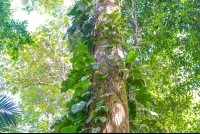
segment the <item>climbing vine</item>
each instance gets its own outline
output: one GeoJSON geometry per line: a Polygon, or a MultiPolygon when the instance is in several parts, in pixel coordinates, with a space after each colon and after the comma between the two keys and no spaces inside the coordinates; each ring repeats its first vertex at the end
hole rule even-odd
{"type": "MultiPolygon", "coordinates": [[[[100,66],[100,64],[95,62],[96,61],[92,54],[93,45],[95,45],[97,41],[101,41],[107,39],[109,40],[111,44],[118,45],[119,41],[113,38],[112,37],[113,33],[119,37],[123,37],[132,36],[129,32],[123,29],[123,26],[126,26],[126,18],[120,17],[119,14],[119,10],[110,15],[106,14],[103,15],[108,17],[110,21],[106,23],[102,22],[101,25],[96,25],[97,29],[103,30],[105,37],[99,37],[98,39],[94,39],[94,27],[95,23],[94,8],[95,3],[91,0],[83,0],[81,1],[77,1],[75,5],[68,15],[73,15],[74,19],[72,25],[68,30],[68,40],[71,46],[70,47],[73,52],[73,58],[70,60],[73,65],[73,69],[71,69],[68,75],[68,79],[62,83],[62,87],[61,92],[65,92],[69,90],[73,90],[74,94],[72,99],[67,103],[68,111],[68,115],[63,117],[68,119],[66,119],[54,124],[51,129],[55,129],[54,132],[85,132],[86,129],[90,129],[90,127],[84,124],[89,123],[92,119],[94,123],[98,123],[98,120],[104,123],[106,122],[108,111],[109,108],[103,105],[106,98],[114,93],[106,93],[99,97],[104,98],[99,101],[98,96],[95,96],[91,89],[95,86],[105,87],[104,83],[91,83],[92,72],[95,72],[94,75],[97,79],[107,80],[109,75],[109,71],[107,74],[103,74],[96,71],[100,66]],[[96,100],[95,109],[91,113],[87,113],[88,110],[86,110],[94,100],[96,100]],[[62,128],[59,124],[61,123],[65,123],[68,125],[62,128]]],[[[153,107],[153,102],[150,94],[147,90],[143,83],[143,79],[141,77],[141,67],[135,59],[139,56],[139,52],[132,49],[124,49],[127,53],[126,58],[117,60],[122,61],[126,63],[126,69],[119,70],[120,75],[125,75],[126,81],[127,86],[129,90],[129,100],[130,116],[131,120],[135,120],[136,114],[136,103],[140,103],[146,107],[150,105],[153,107]],[[133,98],[133,91],[137,95],[133,98]]],[[[102,127],[97,125],[98,127],[92,129],[91,133],[92,132],[100,131],[102,127]]],[[[103,46],[107,51],[113,48],[110,44],[103,46]]],[[[108,60],[116,60],[116,58],[108,55],[106,55],[108,60]]],[[[123,45],[127,48],[127,43],[123,41],[123,45]]],[[[107,68],[107,65],[101,66],[107,68]]]]}
{"type": "Polygon", "coordinates": [[[183,119],[181,115],[181,110],[188,109],[190,104],[189,102],[182,108],[183,104],[178,102],[191,100],[192,96],[187,93],[192,91],[187,80],[189,79],[198,86],[199,81],[195,79],[198,77],[196,66],[198,67],[197,59],[199,58],[196,54],[200,51],[197,48],[198,41],[197,40],[198,35],[187,28],[187,25],[198,28],[196,16],[193,21],[188,21],[188,17],[184,16],[184,12],[199,14],[191,8],[199,9],[193,4],[196,2],[179,2],[170,1],[162,3],[158,1],[148,1],[120,0],[121,10],[116,11],[112,14],[102,14],[110,19],[106,22],[101,22],[96,25],[95,4],[92,0],[81,0],[76,2],[74,6],[68,15],[73,16],[72,26],[68,30],[68,40],[70,44],[70,49],[73,53],[73,58],[69,61],[73,64],[73,68],[68,75],[68,79],[62,83],[62,93],[71,90],[74,92],[73,97],[67,105],[68,109],[67,115],[57,123],[53,124],[54,132],[68,132],[73,130],[73,132],[87,132],[93,123],[98,125],[93,126],[91,132],[101,132],[102,126],[101,122],[105,123],[109,114],[109,108],[104,105],[107,97],[114,93],[107,92],[99,98],[92,92],[93,88],[102,87],[106,87],[105,83],[97,80],[108,80],[111,73],[108,71],[104,74],[98,71],[98,68],[111,68],[106,65],[101,65],[96,62],[95,55],[93,58],[94,46],[99,41],[107,40],[111,43],[100,47],[105,48],[106,58],[109,62],[125,62],[125,68],[119,70],[115,73],[125,78],[125,83],[128,93],[128,98],[130,129],[131,132],[173,132],[180,130],[172,127],[166,118],[169,116],[176,122],[183,119]],[[112,44],[117,45],[122,42],[125,56],[126,57],[121,59],[114,56],[109,56],[109,50],[113,48],[112,44]],[[194,69],[192,73],[196,76],[194,80],[185,76],[181,82],[180,77],[184,77],[180,74],[181,69],[185,74],[192,65],[194,69]],[[95,39],[96,29],[103,30],[103,36],[95,39]],[[94,110],[88,112],[91,102],[95,102],[94,110]],[[190,10],[185,10],[186,3],[191,3],[190,10]],[[121,42],[112,36],[123,38],[121,42]],[[95,83],[90,81],[93,77],[96,79],[95,83]],[[166,112],[158,108],[163,106],[166,112]],[[187,41],[190,45],[182,45],[187,41]],[[60,123],[68,124],[61,127],[60,123]],[[172,118],[170,113],[175,111],[172,118]],[[186,99],[180,98],[182,94],[186,99]],[[173,98],[168,96],[176,95],[173,98]],[[181,34],[181,39],[177,34],[181,34]],[[187,86],[186,90],[183,85],[187,86]],[[182,55],[185,51],[186,55],[182,55]],[[185,68],[184,72],[181,68],[185,68]],[[160,99],[164,97],[166,100],[160,99]],[[193,38],[191,35],[195,35],[193,38]],[[185,33],[186,37],[183,36],[185,33]],[[161,93],[162,97],[159,96],[161,93]]]}

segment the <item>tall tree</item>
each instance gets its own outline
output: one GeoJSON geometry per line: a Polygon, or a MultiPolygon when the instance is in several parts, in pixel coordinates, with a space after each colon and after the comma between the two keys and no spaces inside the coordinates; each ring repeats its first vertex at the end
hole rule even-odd
{"type": "MultiPolygon", "coordinates": [[[[118,72],[125,69],[125,63],[120,59],[124,58],[124,51],[122,45],[122,39],[113,29],[115,25],[109,25],[115,16],[117,18],[120,14],[119,15],[120,7],[119,0],[97,0],[95,8],[95,17],[96,21],[95,28],[95,38],[97,39],[97,43],[95,44],[93,54],[97,62],[100,66],[94,73],[91,81],[94,83],[99,83],[103,85],[103,87],[95,86],[92,91],[98,99],[102,95],[108,93],[114,93],[106,98],[102,104],[108,107],[107,121],[105,125],[101,124],[102,128],[101,132],[116,133],[125,132],[129,132],[129,116],[128,101],[126,88],[125,83],[125,77],[124,72],[118,72]],[[99,74],[107,77],[107,79],[98,78],[99,74]],[[112,49],[104,48],[109,45],[112,49]],[[113,14],[113,16],[109,16],[113,14]],[[100,39],[103,38],[103,40],[100,39]]],[[[94,104],[91,104],[90,109],[91,113],[95,108],[94,104]]],[[[90,127],[93,128],[98,125],[96,125],[91,122],[92,126],[90,127]]],[[[100,103],[103,99],[99,99],[100,103]]]]}

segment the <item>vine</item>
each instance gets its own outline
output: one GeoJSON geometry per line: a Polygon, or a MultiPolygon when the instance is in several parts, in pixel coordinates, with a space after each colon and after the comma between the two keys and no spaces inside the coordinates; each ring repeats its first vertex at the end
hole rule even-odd
{"type": "MultiPolygon", "coordinates": [[[[73,69],[71,69],[67,80],[63,81],[62,85],[61,92],[67,92],[69,89],[74,91],[73,97],[67,104],[68,110],[67,115],[63,117],[64,119],[59,122],[54,124],[51,128],[56,130],[52,132],[85,132],[93,126],[91,132],[101,132],[101,128],[104,126],[97,125],[101,122],[106,123],[107,117],[112,113],[109,113],[109,107],[104,106],[107,97],[113,94],[106,92],[98,98],[99,95],[95,95],[93,92],[95,88],[101,87],[105,88],[108,83],[112,84],[112,82],[107,82],[110,76],[113,62],[119,64],[124,61],[126,65],[126,69],[120,69],[113,74],[119,74],[121,78],[125,81],[128,90],[129,98],[129,103],[130,121],[132,121],[131,127],[135,127],[139,124],[134,123],[138,108],[138,103],[140,108],[142,103],[144,107],[153,107],[153,102],[150,94],[144,86],[141,72],[142,66],[138,64],[137,57],[140,55],[138,51],[131,49],[130,48],[125,41],[122,42],[124,48],[127,54],[125,58],[121,59],[116,56],[109,56],[109,50],[113,48],[112,44],[117,46],[120,42],[112,36],[123,37],[124,40],[128,37],[132,36],[130,32],[124,29],[123,27],[126,27],[126,18],[121,17],[119,14],[119,10],[110,15],[104,13],[104,16],[108,18],[109,22],[102,22],[96,25],[95,22],[94,11],[94,7],[95,3],[92,3],[92,0],[82,0],[77,2],[69,14],[74,16],[73,24],[68,30],[68,35],[70,46],[71,51],[73,51],[73,58],[70,60],[73,65],[73,69]],[[96,62],[95,56],[92,56],[93,52],[93,47],[96,43],[96,41],[101,41],[104,40],[109,40],[110,44],[104,45],[106,56],[107,63],[111,63],[109,67],[105,65],[100,66],[100,64],[96,62]],[[95,33],[96,29],[103,30],[104,36],[97,39],[94,38],[95,33]],[[96,70],[99,68],[106,68],[107,72],[104,74],[96,70]],[[90,106],[94,106],[94,110],[88,113],[90,106]],[[102,83],[98,82],[100,79],[106,81],[102,83]],[[95,83],[91,83],[91,80],[95,78],[95,83]],[[59,124],[66,124],[65,127],[59,124]],[[92,75],[94,71],[94,76],[92,75]]],[[[120,99],[120,94],[117,93],[120,99]]]]}

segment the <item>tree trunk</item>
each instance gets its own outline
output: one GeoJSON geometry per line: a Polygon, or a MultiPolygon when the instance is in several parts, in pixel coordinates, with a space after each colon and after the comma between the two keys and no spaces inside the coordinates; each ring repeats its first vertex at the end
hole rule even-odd
{"type": "Polygon", "coordinates": [[[102,86],[95,86],[92,91],[97,98],[95,102],[90,104],[89,111],[90,115],[95,108],[95,104],[100,101],[104,100],[102,105],[106,106],[108,109],[108,114],[102,113],[101,112],[101,116],[107,116],[107,121],[103,124],[100,120],[96,123],[91,121],[89,125],[90,127],[89,133],[92,129],[101,126],[101,132],[106,133],[121,133],[121,132],[125,133],[129,132],[129,116],[128,101],[126,87],[124,72],[120,73],[119,74],[119,70],[125,69],[125,63],[119,59],[124,58],[124,50],[123,52],[121,37],[117,36],[115,32],[111,30],[113,27],[112,23],[108,28],[104,24],[108,23],[110,18],[107,16],[103,16],[103,14],[113,14],[116,10],[120,10],[119,0],[96,0],[96,5],[95,10],[96,14],[95,38],[103,37],[103,41],[98,41],[94,47],[93,53],[96,60],[96,62],[100,64],[100,66],[97,71],[95,71],[91,79],[92,83],[99,83],[104,85],[102,86]],[[100,78],[95,77],[95,74],[99,74],[108,75],[106,80],[103,80],[100,78]],[[107,28],[108,31],[109,29],[110,37],[105,37],[104,31],[107,28]],[[116,45],[111,43],[111,39],[118,40],[120,44],[116,45]],[[105,45],[111,45],[114,47],[111,49],[106,49],[103,47],[101,47],[105,45]],[[107,93],[114,93],[102,99],[100,96],[107,93]],[[104,30],[98,29],[96,28],[97,24],[104,26],[104,30]]]}

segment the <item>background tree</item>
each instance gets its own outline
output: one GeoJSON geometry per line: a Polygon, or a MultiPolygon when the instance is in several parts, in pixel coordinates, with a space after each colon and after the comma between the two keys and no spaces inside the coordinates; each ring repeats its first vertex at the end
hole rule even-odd
{"type": "MultiPolygon", "coordinates": [[[[175,1],[171,0],[163,2],[159,1],[138,1],[136,0],[134,5],[134,1],[122,1],[123,15],[127,17],[127,21],[128,25],[126,27],[135,31],[132,42],[127,39],[131,37],[128,35],[126,42],[130,48],[134,41],[134,46],[140,46],[139,51],[141,51],[140,57],[140,61],[138,60],[146,69],[142,71],[147,75],[144,75],[148,90],[154,98],[154,110],[159,114],[161,119],[160,122],[164,132],[170,132],[191,131],[190,128],[183,130],[186,122],[182,122],[186,111],[190,111],[192,103],[193,93],[194,89],[199,92],[198,68],[199,50],[195,47],[199,46],[199,41],[195,40],[199,37],[198,31],[199,21],[199,12],[198,13],[199,6],[199,2],[195,1],[175,1]],[[135,24],[132,28],[131,24],[135,24]]],[[[152,117],[144,116],[146,109],[143,107],[139,117],[136,118],[141,125],[146,124],[150,127],[152,127],[152,117]],[[149,119],[138,119],[146,117],[149,119]]],[[[146,127],[139,130],[154,131],[156,130],[146,127]]],[[[194,125],[193,127],[193,132],[198,130],[194,125]]],[[[141,128],[139,124],[136,129],[141,128]]],[[[197,111],[193,111],[194,113],[198,113],[197,111]]]]}
{"type": "Polygon", "coordinates": [[[19,22],[21,21],[11,19],[13,10],[10,9],[10,5],[11,5],[9,0],[0,0],[0,13],[1,11],[0,18],[0,51],[4,49],[7,49],[9,53],[12,57],[12,59],[16,60],[18,58],[19,54],[18,50],[23,49],[23,45],[27,43],[30,45],[33,42],[31,38],[30,34],[26,29],[27,25],[27,21],[25,21],[19,22]]]}
{"type": "MultiPolygon", "coordinates": [[[[69,62],[70,55],[66,41],[62,41],[61,39],[64,33],[60,32],[67,23],[68,25],[68,19],[60,18],[60,20],[55,22],[55,20],[47,21],[45,25],[42,25],[38,27],[35,33],[33,33],[32,38],[35,42],[32,46],[24,45],[24,50],[19,52],[19,56],[17,61],[15,62],[7,55],[6,51],[2,54],[1,61],[5,64],[2,64],[2,72],[3,77],[6,81],[4,83],[1,87],[2,89],[11,91],[14,94],[20,94],[21,102],[20,106],[22,110],[22,119],[20,125],[28,126],[27,132],[41,132],[48,129],[53,122],[60,116],[65,114],[66,107],[64,108],[70,96],[71,91],[69,91],[69,94],[62,94],[60,91],[61,86],[61,82],[66,79],[65,76],[71,66],[69,62]]],[[[19,128],[19,130],[23,130],[25,128],[19,128]]]]}

